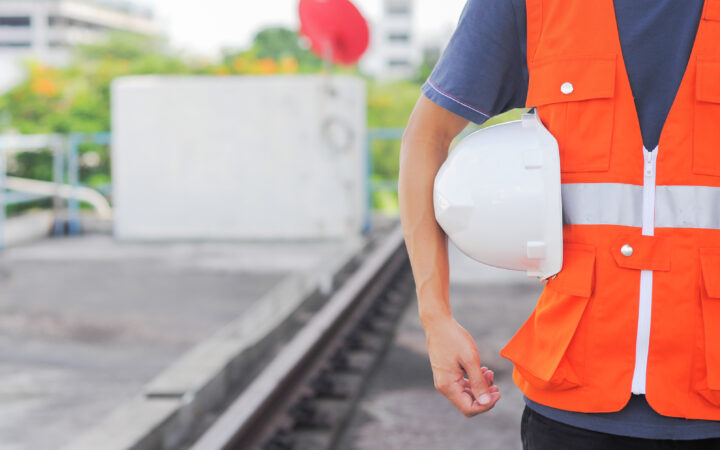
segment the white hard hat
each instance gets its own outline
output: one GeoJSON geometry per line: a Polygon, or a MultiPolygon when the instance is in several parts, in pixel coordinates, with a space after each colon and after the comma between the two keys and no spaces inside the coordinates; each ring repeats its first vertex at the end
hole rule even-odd
{"type": "Polygon", "coordinates": [[[482,129],[463,139],[451,153],[437,174],[434,185],[434,206],[436,219],[451,240],[461,251],[477,261],[500,268],[527,271],[528,276],[544,279],[558,273],[562,266],[562,216],[559,154],[557,142],[535,114],[524,114],[521,120],[508,122],[482,129]]]}

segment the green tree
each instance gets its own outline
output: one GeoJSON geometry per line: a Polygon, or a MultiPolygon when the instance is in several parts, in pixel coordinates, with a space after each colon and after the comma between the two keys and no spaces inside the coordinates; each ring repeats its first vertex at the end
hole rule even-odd
{"type": "Polygon", "coordinates": [[[42,133],[91,132],[110,130],[110,85],[113,79],[121,75],[160,73],[186,73],[190,71],[182,59],[171,51],[164,38],[117,32],[110,35],[106,41],[95,44],[78,46],[75,50],[71,64],[63,68],[52,68],[33,61],[27,63],[27,79],[0,98],[0,110],[6,118],[1,126],[5,129],[12,128],[24,134],[42,133]]]}
{"type": "MultiPolygon", "coordinates": [[[[110,86],[115,77],[138,74],[234,74],[313,73],[322,70],[322,62],[304,46],[297,32],[286,28],[274,27],[259,31],[250,48],[228,52],[219,64],[189,61],[171,47],[165,38],[160,36],[144,36],[126,33],[113,33],[103,42],[75,48],[71,64],[62,68],[52,68],[30,60],[27,64],[27,78],[12,90],[0,96],[0,131],[12,129],[25,134],[81,132],[100,132],[110,130],[110,86]]],[[[419,79],[414,80],[380,83],[368,79],[368,126],[375,128],[403,128],[419,95],[419,79]]],[[[372,148],[374,180],[391,183],[397,179],[399,141],[377,141],[372,148]]],[[[93,152],[86,160],[99,159],[98,163],[81,168],[81,181],[94,186],[108,184],[110,174],[110,159],[108,149],[103,146],[84,144],[79,147],[81,155],[93,152]]],[[[12,170],[14,174],[41,179],[50,179],[52,172],[52,158],[48,152],[20,154],[12,170]]],[[[392,211],[396,209],[396,195],[391,187],[375,195],[375,207],[392,211]]],[[[332,72],[357,75],[356,67],[335,67],[332,72]]]]}
{"type": "MultiPolygon", "coordinates": [[[[282,27],[269,27],[258,32],[255,36],[251,48],[243,50],[226,51],[224,59],[227,66],[231,67],[239,58],[246,61],[246,70],[252,72],[251,68],[257,60],[271,60],[278,62],[291,59],[297,62],[299,72],[307,73],[316,72],[322,69],[322,61],[307,49],[297,31],[282,27]]],[[[234,69],[236,73],[241,71],[234,69]]]]}
{"type": "Polygon", "coordinates": [[[258,58],[271,58],[277,60],[288,57],[292,57],[298,60],[298,62],[314,62],[318,60],[310,51],[301,44],[301,40],[299,34],[295,31],[281,27],[265,28],[256,34],[253,41],[252,50],[258,58]]]}

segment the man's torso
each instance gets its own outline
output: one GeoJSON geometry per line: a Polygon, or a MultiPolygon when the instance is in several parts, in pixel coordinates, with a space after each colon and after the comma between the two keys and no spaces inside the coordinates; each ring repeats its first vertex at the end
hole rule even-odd
{"type": "MultiPolygon", "coordinates": [[[[524,106],[528,84],[526,48],[525,0],[471,0],[466,7],[458,29],[443,57],[423,89],[431,100],[477,123],[510,108],[524,106]]],[[[694,40],[703,4],[701,0],[678,2],[674,0],[615,0],[615,7],[618,30],[644,144],[649,148],[655,147],[683,76],[694,40]]],[[[578,426],[613,433],[657,438],[694,439],[720,435],[720,423],[664,417],[652,410],[642,396],[633,396],[630,403],[620,412],[586,414],[546,407],[525,398],[529,406],[552,418],[578,426]]]]}

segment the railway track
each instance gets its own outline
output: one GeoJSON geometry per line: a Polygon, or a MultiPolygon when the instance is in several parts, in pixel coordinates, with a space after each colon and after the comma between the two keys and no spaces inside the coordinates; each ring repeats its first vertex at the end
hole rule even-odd
{"type": "Polygon", "coordinates": [[[334,448],[343,432],[369,377],[392,341],[398,319],[414,293],[414,286],[401,231],[398,226],[371,252],[360,267],[280,352],[198,440],[192,445],[191,450],[250,449],[273,450],[317,450],[334,448]]]}

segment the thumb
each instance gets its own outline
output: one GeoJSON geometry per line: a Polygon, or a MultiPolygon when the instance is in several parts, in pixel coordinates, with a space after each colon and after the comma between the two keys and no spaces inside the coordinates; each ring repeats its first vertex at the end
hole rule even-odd
{"type": "Polygon", "coordinates": [[[491,403],[492,399],[490,395],[487,380],[482,371],[479,356],[475,355],[471,360],[463,364],[465,370],[468,376],[471,390],[476,400],[482,405],[487,405],[491,403]]]}

